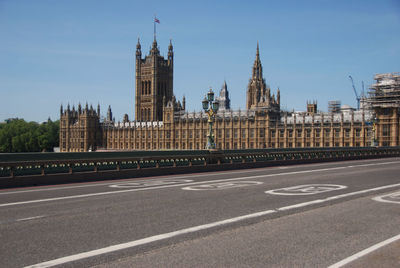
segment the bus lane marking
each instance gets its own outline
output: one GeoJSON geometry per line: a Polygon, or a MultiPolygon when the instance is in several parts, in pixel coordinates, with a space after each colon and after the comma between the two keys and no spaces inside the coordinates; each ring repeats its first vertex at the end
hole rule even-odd
{"type": "Polygon", "coordinates": [[[282,188],[266,191],[264,192],[268,194],[279,195],[312,195],[327,192],[338,190],[342,190],[348,187],[343,185],[327,184],[309,184],[305,185],[300,185],[282,188]]]}
{"type": "Polygon", "coordinates": [[[393,203],[400,204],[400,191],[398,192],[392,193],[376,197],[372,198],[372,200],[380,202],[391,203],[393,203]]]}

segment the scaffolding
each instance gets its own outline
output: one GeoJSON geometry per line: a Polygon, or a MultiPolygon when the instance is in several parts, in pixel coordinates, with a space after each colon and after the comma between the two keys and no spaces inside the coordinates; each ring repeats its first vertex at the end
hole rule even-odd
{"type": "Polygon", "coordinates": [[[373,76],[377,83],[371,85],[369,93],[368,102],[372,107],[377,108],[381,108],[400,107],[400,73],[398,72],[391,73],[379,74],[373,76]]]}
{"type": "Polygon", "coordinates": [[[334,101],[329,101],[328,104],[328,112],[331,113],[340,113],[341,105],[341,101],[337,100],[332,100],[334,101]]]}

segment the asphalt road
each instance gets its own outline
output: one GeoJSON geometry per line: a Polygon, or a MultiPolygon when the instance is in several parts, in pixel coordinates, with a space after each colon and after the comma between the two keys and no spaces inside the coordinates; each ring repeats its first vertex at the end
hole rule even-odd
{"type": "Polygon", "coordinates": [[[129,179],[77,184],[0,190],[0,267],[46,267],[57,265],[64,267],[296,267],[339,267],[343,265],[349,267],[400,267],[398,255],[400,226],[400,157],[375,160],[366,160],[265,168],[136,179],[129,179]]]}

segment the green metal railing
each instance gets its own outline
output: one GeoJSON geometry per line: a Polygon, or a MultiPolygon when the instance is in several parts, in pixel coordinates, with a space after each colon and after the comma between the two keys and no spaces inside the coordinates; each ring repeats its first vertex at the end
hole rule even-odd
{"type": "Polygon", "coordinates": [[[282,162],[326,160],[338,160],[400,156],[400,147],[355,147],[350,148],[338,147],[331,148],[302,148],[268,149],[228,150],[213,151],[203,150],[161,151],[104,152],[72,153],[34,153],[0,154],[0,177],[12,177],[53,174],[127,170],[135,170],[157,168],[166,168],[217,165],[229,165],[243,163],[264,163],[282,162]]]}

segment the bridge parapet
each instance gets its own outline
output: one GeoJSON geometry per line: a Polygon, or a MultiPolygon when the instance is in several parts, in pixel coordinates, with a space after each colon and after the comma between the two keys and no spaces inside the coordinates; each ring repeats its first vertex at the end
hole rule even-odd
{"type": "Polygon", "coordinates": [[[0,154],[0,177],[44,176],[54,174],[95,173],[110,171],[153,169],[175,168],[185,167],[189,169],[198,166],[234,166],[240,164],[250,166],[254,163],[258,166],[290,163],[313,162],[388,157],[400,156],[400,147],[368,147],[350,148],[337,147],[333,148],[307,148],[230,150],[170,151],[148,151],[114,152],[68,153],[38,153],[16,154],[0,154]]]}

